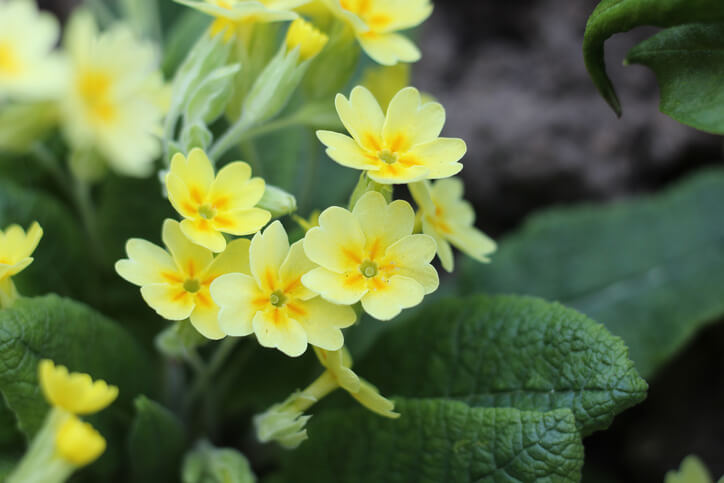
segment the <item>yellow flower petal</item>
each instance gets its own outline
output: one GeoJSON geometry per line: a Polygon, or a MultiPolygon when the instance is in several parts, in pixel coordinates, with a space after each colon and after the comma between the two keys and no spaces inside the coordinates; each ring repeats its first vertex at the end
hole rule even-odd
{"type": "Polygon", "coordinates": [[[119,260],[115,266],[116,271],[122,278],[135,285],[139,286],[168,283],[174,278],[180,278],[181,276],[171,256],[162,248],[145,240],[139,239],[130,239],[126,244],[126,251],[128,259],[119,260]]]}
{"type": "Polygon", "coordinates": [[[12,265],[4,264],[0,263],[0,280],[13,276],[19,273],[29,266],[34,260],[33,258],[29,257],[24,259],[23,259],[12,265]]]}
{"type": "Polygon", "coordinates": [[[188,278],[193,278],[197,276],[210,265],[213,258],[212,253],[207,249],[193,243],[189,239],[182,231],[180,224],[174,220],[167,219],[164,222],[162,230],[162,238],[164,243],[169,250],[179,270],[188,278]]]}
{"type": "Polygon", "coordinates": [[[214,279],[223,274],[230,273],[239,273],[250,274],[249,256],[250,246],[250,240],[246,239],[238,239],[228,243],[224,251],[214,258],[213,262],[209,265],[203,276],[204,281],[210,279],[214,279]]]}
{"type": "Polygon", "coordinates": [[[344,337],[340,329],[348,327],[354,324],[356,320],[356,314],[350,306],[336,305],[328,302],[319,297],[317,297],[303,303],[304,314],[296,318],[307,334],[308,342],[313,345],[329,351],[336,351],[344,345],[344,337]]]}
{"type": "Polygon", "coordinates": [[[103,380],[93,381],[89,374],[81,373],[69,373],[66,367],[60,365],[56,366],[51,360],[43,359],[40,363],[38,369],[40,385],[47,400],[54,406],[59,407],[73,414],[90,414],[100,411],[112,403],[118,397],[118,387],[109,385],[103,380]]]}
{"type": "Polygon", "coordinates": [[[270,348],[276,348],[291,357],[297,357],[301,355],[305,352],[307,345],[307,336],[301,325],[296,321],[286,316],[286,311],[277,309],[257,313],[254,318],[253,323],[254,331],[259,342],[262,346],[270,348]]]}
{"type": "Polygon", "coordinates": [[[389,32],[409,29],[422,23],[432,14],[433,6],[428,0],[407,0],[403,2],[396,2],[382,1],[376,2],[376,12],[380,14],[385,15],[388,20],[383,27],[378,30],[382,32],[389,32]]]}
{"type": "Polygon", "coordinates": [[[368,171],[369,178],[378,183],[383,184],[399,184],[412,183],[431,177],[431,171],[428,167],[420,165],[403,166],[398,163],[393,165],[380,166],[378,170],[374,171],[368,171]]]}
{"type": "Polygon", "coordinates": [[[203,336],[211,340],[218,340],[224,338],[226,334],[221,330],[218,319],[219,308],[213,301],[208,289],[199,292],[196,296],[196,304],[194,309],[190,316],[190,321],[194,328],[203,336]]]}
{"type": "Polygon", "coordinates": [[[361,386],[361,379],[350,369],[352,365],[352,358],[346,346],[336,351],[328,351],[314,346],[314,350],[320,362],[330,373],[340,387],[351,393],[355,393],[359,391],[361,386]]]}
{"type": "Polygon", "coordinates": [[[408,187],[413,199],[423,212],[434,213],[436,208],[432,198],[430,183],[425,180],[418,182],[409,184],[408,187]]]}
{"type": "Polygon", "coordinates": [[[437,253],[443,268],[450,273],[454,270],[454,256],[449,242],[425,219],[422,220],[422,227],[423,233],[431,237],[435,240],[437,247],[437,253]]]}
{"type": "Polygon", "coordinates": [[[338,114],[345,127],[359,145],[375,151],[379,149],[381,135],[385,117],[377,101],[368,89],[358,85],[352,90],[349,100],[340,94],[336,96],[335,103],[338,114]]]}
{"type": "Polygon", "coordinates": [[[317,267],[305,254],[302,240],[299,240],[291,246],[285,259],[281,266],[279,273],[279,279],[282,289],[287,296],[303,300],[307,300],[316,296],[316,294],[304,286],[301,281],[302,276],[313,269],[317,267]]]}
{"type": "Polygon", "coordinates": [[[241,210],[251,208],[257,204],[264,194],[265,186],[264,180],[260,178],[251,178],[251,167],[245,162],[233,162],[223,167],[218,173],[215,180],[211,186],[208,198],[212,205],[221,212],[241,210]]]}
{"type": "Polygon", "coordinates": [[[187,218],[192,218],[197,216],[197,201],[191,198],[188,188],[180,176],[175,173],[169,172],[166,177],[166,187],[169,201],[178,213],[187,218]]]}
{"type": "Polygon", "coordinates": [[[339,164],[346,167],[363,170],[378,170],[376,161],[370,158],[366,152],[362,150],[355,140],[345,135],[329,131],[320,131],[316,133],[318,138],[327,148],[326,152],[328,156],[339,164]]]}
{"type": "Polygon", "coordinates": [[[402,200],[396,200],[388,205],[382,194],[373,191],[367,193],[360,198],[353,210],[353,214],[357,218],[366,238],[367,246],[376,244],[378,255],[382,255],[389,246],[408,235],[412,234],[415,220],[415,214],[410,204],[402,200]]]}
{"type": "Polygon", "coordinates": [[[184,289],[182,284],[173,285],[165,284],[155,284],[141,287],[141,294],[145,302],[162,317],[168,320],[184,320],[190,316],[195,307],[194,297],[184,289]]]}
{"type": "Polygon", "coordinates": [[[376,319],[385,321],[393,319],[404,309],[416,306],[423,301],[425,293],[424,287],[414,279],[398,275],[396,275],[387,280],[383,288],[372,289],[361,298],[362,306],[367,313],[376,319]]]}
{"type": "Polygon", "coordinates": [[[454,138],[441,138],[430,142],[414,146],[406,155],[418,161],[429,169],[429,178],[432,179],[444,178],[453,176],[461,171],[463,167],[458,161],[464,156],[467,150],[466,144],[463,140],[454,138]]]}
{"type": "Polygon", "coordinates": [[[263,294],[259,290],[255,280],[250,276],[239,273],[230,273],[217,278],[211,285],[210,291],[213,299],[220,308],[218,319],[220,328],[225,334],[233,336],[245,336],[253,333],[253,320],[258,310],[255,300],[263,298],[263,294]]]}
{"type": "Polygon", "coordinates": [[[404,238],[387,248],[385,255],[385,260],[395,266],[395,273],[409,277],[415,280],[425,288],[425,293],[428,294],[434,291],[438,288],[439,282],[437,274],[433,267],[429,264],[435,256],[437,246],[433,238],[423,234],[414,234],[404,238]]]}
{"type": "Polygon", "coordinates": [[[81,421],[78,417],[72,416],[65,421],[60,427],[56,435],[55,444],[59,456],[78,468],[89,464],[94,461],[105,451],[106,445],[105,439],[88,423],[81,421]]]}
{"type": "Polygon", "coordinates": [[[402,62],[413,63],[418,61],[421,57],[421,52],[412,41],[403,35],[392,33],[377,33],[367,35],[363,34],[358,37],[361,45],[366,54],[376,62],[383,65],[393,65],[402,62]]]}
{"type": "Polygon", "coordinates": [[[438,103],[431,103],[423,104],[419,91],[413,87],[407,87],[398,92],[390,102],[383,130],[383,138],[388,145],[398,145],[401,151],[406,151],[415,145],[432,141],[438,138],[445,123],[446,114],[443,106],[438,103]]]}
{"type": "Polygon", "coordinates": [[[340,273],[355,269],[364,261],[360,258],[365,244],[365,237],[358,220],[351,212],[339,207],[332,207],[325,210],[319,217],[319,226],[308,231],[304,240],[304,251],[311,261],[330,270],[340,273]]]}
{"type": "Polygon", "coordinates": [[[491,262],[488,256],[496,251],[497,246],[495,242],[485,234],[473,227],[469,226],[454,226],[452,232],[447,237],[453,245],[469,256],[481,262],[491,262]]]}
{"type": "Polygon", "coordinates": [[[258,208],[249,208],[247,209],[220,213],[211,221],[210,225],[216,230],[238,236],[243,236],[256,233],[270,221],[271,217],[271,212],[258,208]]]}
{"type": "Polygon", "coordinates": [[[186,219],[181,221],[180,228],[184,236],[200,248],[208,250],[215,253],[219,253],[224,251],[226,247],[226,240],[222,233],[216,230],[213,223],[201,218],[193,221],[186,219]]]}
{"type": "Polygon", "coordinates": [[[262,232],[256,234],[252,240],[250,250],[250,262],[251,272],[259,287],[265,290],[272,291],[277,289],[279,270],[286,257],[289,250],[289,246],[288,237],[282,225],[279,221],[275,221],[262,232]]]}
{"type": "Polygon", "coordinates": [[[183,154],[178,153],[172,158],[169,173],[173,173],[179,177],[187,187],[193,199],[205,199],[214,181],[214,171],[213,166],[204,151],[198,148],[192,149],[187,159],[183,154]]]}
{"type": "Polygon", "coordinates": [[[394,402],[382,396],[376,388],[365,380],[361,380],[360,390],[355,393],[350,393],[361,405],[381,416],[393,419],[399,418],[400,414],[393,411],[394,407],[394,402]]]}
{"type": "Polygon", "coordinates": [[[33,259],[30,255],[34,252],[43,234],[43,230],[36,221],[29,228],[27,233],[18,225],[10,225],[4,232],[0,230],[0,280],[13,276],[19,273],[32,263],[33,259]]]}
{"type": "Polygon", "coordinates": [[[341,274],[330,271],[325,268],[317,268],[305,274],[302,278],[302,282],[304,286],[315,292],[320,294],[324,299],[335,304],[346,305],[353,305],[361,300],[368,290],[365,279],[359,271],[341,274]]]}

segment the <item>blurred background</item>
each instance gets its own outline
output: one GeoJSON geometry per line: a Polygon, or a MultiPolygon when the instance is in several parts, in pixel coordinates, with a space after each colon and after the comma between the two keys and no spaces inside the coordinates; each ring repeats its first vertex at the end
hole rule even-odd
{"type": "MultiPolygon", "coordinates": [[[[606,202],[658,191],[706,165],[722,165],[722,139],[685,127],[658,112],[658,91],[653,73],[642,67],[621,67],[626,50],[653,33],[645,28],[614,37],[607,45],[608,69],[621,97],[625,113],[620,121],[598,95],[583,65],[581,47],[586,20],[598,2],[594,0],[520,0],[513,2],[466,0],[437,1],[435,12],[417,38],[424,58],[413,67],[413,84],[436,97],[448,110],[447,134],[466,139],[469,147],[464,173],[468,198],[475,204],[479,226],[497,239],[516,229],[529,214],[547,207],[582,202],[606,202]]],[[[686,454],[699,454],[715,476],[724,475],[724,359],[720,356],[724,340],[724,327],[710,326],[650,381],[650,392],[647,401],[617,417],[611,429],[586,438],[586,481],[662,481],[665,471],[676,468],[686,454]]],[[[76,0],[41,0],[40,5],[66,17],[76,0]]]]}

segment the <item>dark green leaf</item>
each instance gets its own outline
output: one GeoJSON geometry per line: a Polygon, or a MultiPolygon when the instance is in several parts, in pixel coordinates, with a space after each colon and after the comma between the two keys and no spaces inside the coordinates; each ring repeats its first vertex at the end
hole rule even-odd
{"type": "Polygon", "coordinates": [[[185,445],[185,430],[181,422],[167,409],[144,396],[139,396],[134,402],[136,413],[129,434],[129,449],[133,481],[144,482],[178,481],[180,473],[180,467],[185,445]]]}
{"type": "Polygon", "coordinates": [[[385,332],[376,342],[356,370],[375,383],[383,394],[410,397],[459,399],[472,406],[507,407],[544,412],[567,407],[574,413],[578,427],[584,435],[608,427],[615,415],[645,398],[647,385],[637,374],[621,340],[613,336],[602,326],[573,310],[538,299],[512,296],[476,297],[449,299],[416,312],[414,316],[385,332]]]}
{"type": "Polygon", "coordinates": [[[464,292],[520,293],[541,296],[575,308],[607,326],[612,333],[622,337],[630,349],[630,355],[640,373],[647,378],[679,350],[698,329],[724,315],[724,225],[720,216],[724,201],[724,170],[711,170],[697,175],[665,193],[646,199],[622,202],[600,207],[587,206],[552,210],[534,216],[517,232],[503,240],[490,265],[465,263],[461,287],[464,292]]]}
{"type": "Polygon", "coordinates": [[[0,449],[16,449],[22,445],[22,436],[17,428],[16,420],[13,412],[6,405],[1,395],[0,396],[0,449]]]}
{"type": "Polygon", "coordinates": [[[668,29],[636,46],[628,55],[627,62],[646,65],[656,73],[661,92],[660,110],[680,122],[704,131],[720,134],[724,134],[724,86],[722,82],[724,78],[724,24],[707,25],[694,24],[668,29]]]}
{"type": "Polygon", "coordinates": [[[705,23],[724,22],[724,4],[719,0],[602,0],[588,20],[583,45],[584,61],[594,82],[604,98],[620,116],[621,106],[612,84],[607,75],[604,57],[604,42],[615,33],[625,32],[639,26],[648,25],[662,27],[669,27],[690,23],[705,23]]]}
{"type": "Polygon", "coordinates": [[[324,483],[329,482],[423,483],[432,482],[525,481],[554,482],[579,481],[583,457],[583,449],[573,416],[567,408],[546,413],[524,412],[513,409],[471,408],[460,402],[445,400],[398,400],[396,408],[402,415],[397,421],[382,418],[362,408],[340,411],[328,411],[313,417],[308,426],[310,439],[294,452],[284,470],[285,481],[324,483]]]}

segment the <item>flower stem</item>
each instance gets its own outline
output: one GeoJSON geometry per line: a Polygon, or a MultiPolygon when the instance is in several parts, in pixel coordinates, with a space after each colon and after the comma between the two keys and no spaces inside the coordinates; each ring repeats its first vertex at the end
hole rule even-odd
{"type": "Polygon", "coordinates": [[[234,124],[233,124],[211,148],[209,152],[209,157],[215,162],[219,160],[232,146],[241,142],[245,133],[252,127],[253,123],[243,116],[234,124]]]}
{"type": "Polygon", "coordinates": [[[188,393],[183,409],[187,412],[207,388],[213,376],[217,373],[238,343],[240,339],[233,337],[228,337],[219,344],[208,363],[197,377],[188,393]]]}

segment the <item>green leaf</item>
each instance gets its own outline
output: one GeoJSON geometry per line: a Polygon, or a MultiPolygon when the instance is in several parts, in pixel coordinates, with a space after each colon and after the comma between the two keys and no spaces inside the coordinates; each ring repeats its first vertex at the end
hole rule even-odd
{"type": "Polygon", "coordinates": [[[19,458],[19,454],[17,457],[9,456],[11,455],[0,454],[0,481],[5,481],[5,478],[8,476],[15,466],[19,458]]]}
{"type": "Polygon", "coordinates": [[[182,474],[182,483],[254,483],[256,479],[245,456],[235,449],[227,448],[216,448],[205,441],[201,441],[193,451],[189,452],[184,460],[182,474]]]}
{"type": "Polygon", "coordinates": [[[724,134],[724,86],[722,82],[724,78],[724,24],[709,25],[693,24],[665,30],[640,44],[630,51],[626,62],[646,65],[656,73],[661,92],[660,110],[680,122],[704,131],[720,134],[724,134]]]}
{"type": "Polygon", "coordinates": [[[616,33],[625,32],[637,27],[646,25],[662,27],[670,27],[690,23],[707,23],[724,22],[724,4],[719,0],[602,0],[588,20],[583,44],[584,62],[596,86],[604,98],[619,116],[622,112],[620,103],[613,86],[606,72],[604,56],[604,42],[616,33]]]}
{"type": "Polygon", "coordinates": [[[33,221],[38,221],[45,233],[33,255],[34,262],[13,280],[23,295],[36,295],[50,292],[78,296],[85,284],[83,270],[78,269],[89,265],[84,247],[85,243],[80,227],[59,201],[46,194],[19,187],[12,183],[0,180],[0,229],[4,229],[11,224],[19,224],[26,230],[33,221]]]}
{"type": "Polygon", "coordinates": [[[186,438],[184,426],[169,410],[144,396],[138,396],[134,402],[136,413],[130,431],[128,440],[133,481],[144,482],[177,481],[186,438]]]}
{"type": "Polygon", "coordinates": [[[3,449],[10,448],[15,449],[22,445],[22,436],[19,432],[14,414],[6,405],[3,398],[0,396],[0,448],[3,449]]]}
{"type": "Polygon", "coordinates": [[[535,298],[510,296],[476,296],[446,300],[426,307],[382,334],[355,371],[374,382],[383,394],[409,397],[458,399],[472,406],[505,407],[544,412],[568,407],[575,416],[577,425],[584,435],[609,427],[614,415],[646,398],[647,384],[637,374],[621,340],[613,336],[602,326],[573,310],[535,298]]]}
{"type": "Polygon", "coordinates": [[[48,358],[67,367],[72,371],[89,373],[93,378],[102,379],[119,387],[119,398],[112,406],[98,415],[98,419],[121,421],[123,414],[130,414],[130,404],[135,395],[149,390],[152,385],[152,374],[147,356],[121,327],[83,304],[53,295],[43,297],[20,299],[12,308],[0,310],[0,391],[8,406],[15,414],[19,427],[28,438],[32,437],[40,427],[48,408],[37,382],[37,365],[42,358],[48,358]]]}
{"type": "Polygon", "coordinates": [[[445,400],[398,400],[395,407],[402,415],[397,421],[382,418],[362,408],[340,411],[328,411],[313,417],[308,424],[310,439],[292,454],[284,470],[285,481],[325,483],[342,481],[387,483],[420,482],[534,481],[547,482],[579,481],[583,457],[583,448],[573,415],[566,409],[544,413],[519,411],[515,409],[471,408],[461,402],[445,400]]]}
{"type": "Polygon", "coordinates": [[[623,338],[630,350],[630,355],[640,373],[647,378],[686,344],[696,331],[724,314],[724,300],[721,289],[724,285],[724,224],[720,218],[724,202],[724,170],[708,170],[686,180],[676,187],[653,197],[601,206],[586,206],[551,210],[534,216],[519,230],[503,240],[490,266],[468,262],[464,264],[461,288],[463,292],[517,293],[534,295],[557,301],[577,309],[605,325],[614,334],[623,338]]]}

